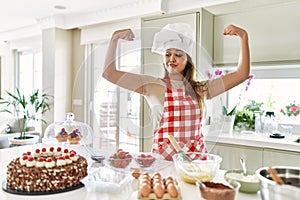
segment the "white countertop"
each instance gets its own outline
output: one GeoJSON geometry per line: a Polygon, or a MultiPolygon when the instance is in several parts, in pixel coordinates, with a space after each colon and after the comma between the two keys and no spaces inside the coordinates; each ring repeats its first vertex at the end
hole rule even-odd
{"type": "Polygon", "coordinates": [[[261,148],[267,148],[280,150],[291,151],[300,152],[300,143],[295,142],[299,137],[300,139],[300,135],[293,135],[282,139],[272,138],[269,137],[269,134],[264,134],[252,132],[235,132],[232,134],[228,134],[222,133],[218,134],[214,133],[208,133],[205,137],[207,142],[215,142],[229,144],[238,145],[242,145],[261,148]]]}
{"type": "MultiPolygon", "coordinates": [[[[45,195],[34,195],[30,196],[26,195],[19,195],[11,194],[6,192],[1,189],[0,192],[0,200],[25,200],[32,199],[55,200],[65,200],[67,199],[78,200],[137,200],[137,191],[135,191],[132,182],[132,185],[123,190],[119,193],[114,195],[105,193],[87,192],[85,187],[71,191],[57,194],[45,195]]],[[[5,180],[6,174],[6,167],[9,162],[14,158],[18,156],[23,152],[27,151],[27,148],[31,150],[36,148],[40,148],[41,144],[34,146],[19,147],[3,149],[0,149],[0,178],[1,184],[5,180]]],[[[178,178],[173,164],[166,168],[162,170],[161,174],[164,176],[172,176],[177,177],[182,194],[182,200],[201,199],[199,190],[194,185],[183,182],[178,178]]],[[[238,193],[238,200],[261,200],[259,192],[255,194],[238,193]]],[[[219,170],[217,174],[213,181],[220,182],[224,182],[223,176],[224,172],[223,170],[219,170]]],[[[76,150],[82,155],[88,157],[86,152],[83,148],[79,147],[76,150]]],[[[89,164],[93,161],[89,160],[89,164]]]]}

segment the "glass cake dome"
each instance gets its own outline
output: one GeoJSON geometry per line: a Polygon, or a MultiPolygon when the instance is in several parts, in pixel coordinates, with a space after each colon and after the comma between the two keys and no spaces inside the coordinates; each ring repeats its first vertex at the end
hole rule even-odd
{"type": "Polygon", "coordinates": [[[92,144],[92,140],[93,132],[90,126],[84,123],[80,122],[74,121],[74,117],[75,118],[73,113],[67,113],[66,116],[66,120],[62,122],[55,122],[51,124],[46,128],[44,136],[42,140],[43,144],[51,144],[72,145],[85,145],[91,146],[92,144]]]}

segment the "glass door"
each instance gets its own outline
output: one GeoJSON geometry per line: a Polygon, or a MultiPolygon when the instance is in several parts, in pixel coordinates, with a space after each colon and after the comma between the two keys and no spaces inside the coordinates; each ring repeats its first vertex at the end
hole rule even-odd
{"type": "MultiPolygon", "coordinates": [[[[100,43],[92,45],[91,62],[92,67],[91,68],[92,84],[91,88],[94,88],[93,96],[90,105],[93,105],[93,113],[94,119],[93,128],[95,137],[94,140],[94,146],[101,149],[106,148],[121,148],[127,151],[134,152],[139,152],[140,118],[140,95],[117,86],[104,79],[101,75],[103,71],[103,64],[105,59],[108,43],[100,43]]],[[[129,71],[135,73],[139,73],[140,65],[140,40],[128,42],[120,42],[119,45],[117,55],[117,68],[123,71],[129,71]]]]}

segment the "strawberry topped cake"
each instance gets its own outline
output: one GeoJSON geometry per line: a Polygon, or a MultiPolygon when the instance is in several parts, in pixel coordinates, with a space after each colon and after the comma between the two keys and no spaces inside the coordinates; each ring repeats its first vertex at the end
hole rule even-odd
{"type": "Polygon", "coordinates": [[[7,189],[15,190],[18,191],[35,192],[54,191],[67,189],[68,188],[77,186],[81,184],[80,180],[86,176],[87,176],[87,161],[83,156],[78,155],[76,151],[67,149],[63,149],[60,147],[55,148],[51,147],[49,148],[45,148],[37,149],[33,152],[26,152],[21,156],[12,160],[7,167],[7,172],[6,185],[7,189]]]}

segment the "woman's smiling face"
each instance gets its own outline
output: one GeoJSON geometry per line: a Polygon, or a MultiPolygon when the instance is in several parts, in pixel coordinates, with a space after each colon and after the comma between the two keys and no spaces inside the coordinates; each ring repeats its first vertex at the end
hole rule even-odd
{"type": "Polygon", "coordinates": [[[172,49],[167,49],[164,58],[164,64],[166,68],[170,75],[173,73],[178,73],[182,74],[187,64],[187,55],[184,51],[178,50],[180,49],[170,48],[172,49]]]}

